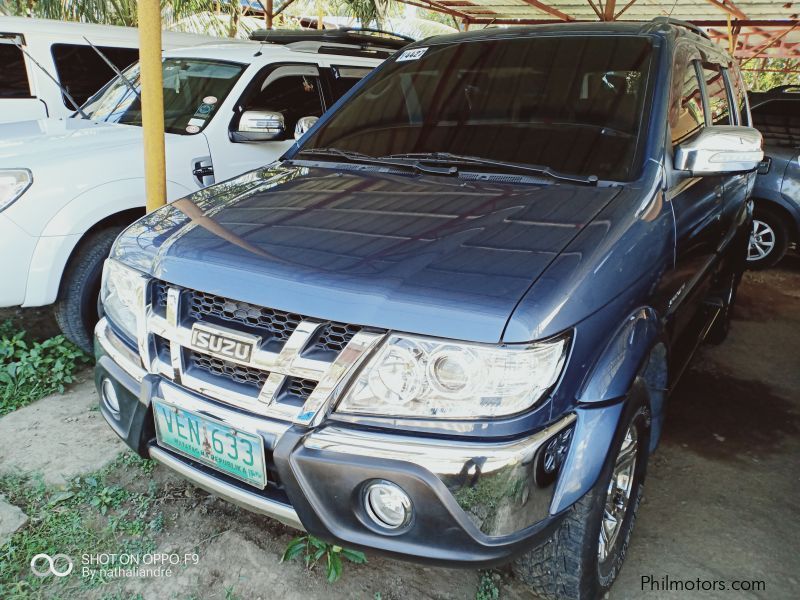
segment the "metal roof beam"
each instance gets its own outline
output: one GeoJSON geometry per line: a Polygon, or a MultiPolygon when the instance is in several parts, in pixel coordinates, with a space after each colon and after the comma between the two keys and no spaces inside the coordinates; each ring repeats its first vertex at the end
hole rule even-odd
{"type": "Polygon", "coordinates": [[[531,6],[546,13],[556,17],[564,21],[574,21],[575,18],[552,7],[543,3],[538,0],[522,0],[531,6]]]}
{"type": "Polygon", "coordinates": [[[707,0],[705,1],[725,12],[738,19],[748,19],[747,15],[738,8],[734,3],[729,0],[707,0]]]}

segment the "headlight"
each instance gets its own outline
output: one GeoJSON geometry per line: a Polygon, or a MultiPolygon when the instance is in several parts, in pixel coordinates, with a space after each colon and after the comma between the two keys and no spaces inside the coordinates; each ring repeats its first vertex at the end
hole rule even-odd
{"type": "Polygon", "coordinates": [[[0,169],[0,211],[4,210],[21,196],[29,188],[32,183],[33,179],[31,172],[27,169],[0,169]]]}
{"type": "Polygon", "coordinates": [[[340,412],[406,417],[463,418],[494,417],[518,413],[533,406],[556,383],[564,364],[567,346],[567,338],[519,346],[492,346],[452,342],[431,338],[391,335],[362,370],[336,409],[340,412]]]}
{"type": "Polygon", "coordinates": [[[132,269],[113,259],[106,259],[104,266],[101,293],[101,298],[105,314],[111,322],[129,336],[133,340],[137,340],[138,324],[138,318],[144,318],[145,295],[148,278],[138,271],[132,269]]]}

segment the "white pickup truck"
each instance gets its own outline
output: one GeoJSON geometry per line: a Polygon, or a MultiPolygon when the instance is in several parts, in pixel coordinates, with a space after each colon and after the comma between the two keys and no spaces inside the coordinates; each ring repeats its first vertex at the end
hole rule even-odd
{"type": "MultiPolygon", "coordinates": [[[[144,176],[139,87],[139,67],[136,63],[87,101],[80,113],[64,119],[42,119],[0,125],[0,257],[0,307],[18,306],[29,307],[54,304],[56,318],[64,334],[83,349],[91,349],[91,332],[98,318],[97,305],[102,264],[117,233],[144,213],[144,176]]],[[[318,37],[290,32],[268,32],[270,42],[230,41],[164,52],[163,66],[167,169],[167,201],[173,201],[200,188],[274,161],[333,103],[406,41],[342,32],[331,41],[327,33],[318,37]]]]}
{"type": "MultiPolygon", "coordinates": [[[[138,60],[139,31],[135,28],[22,17],[0,16],[0,123],[49,117],[67,117],[76,111],[72,101],[81,104],[115,76],[114,70],[103,60],[91,46],[98,47],[115,67],[124,69],[138,60]]],[[[181,48],[213,41],[209,36],[163,31],[161,44],[164,49],[181,48]]]]}

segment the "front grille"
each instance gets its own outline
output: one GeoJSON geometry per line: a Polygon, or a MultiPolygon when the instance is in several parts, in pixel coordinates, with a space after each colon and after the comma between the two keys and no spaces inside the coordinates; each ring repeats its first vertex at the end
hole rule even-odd
{"type": "MultiPolygon", "coordinates": [[[[266,339],[271,339],[281,342],[285,342],[301,321],[307,318],[302,315],[254,305],[243,301],[234,300],[206,292],[183,289],[184,300],[188,305],[188,315],[197,320],[217,321],[240,324],[251,330],[259,333],[266,339]]],[[[351,339],[362,329],[360,326],[335,322],[327,322],[321,329],[319,334],[309,348],[310,352],[340,353],[351,339]]],[[[156,312],[163,315],[166,307],[168,284],[159,280],[153,287],[153,302],[156,312]]]]}
{"type": "Polygon", "coordinates": [[[256,306],[245,302],[237,301],[204,292],[192,291],[189,307],[189,313],[194,319],[202,320],[210,316],[226,321],[237,323],[269,332],[273,338],[283,341],[287,340],[302,319],[301,315],[256,306]]]}
{"type": "MultiPolygon", "coordinates": [[[[343,351],[362,328],[356,325],[334,322],[321,322],[312,337],[305,339],[299,355],[286,349],[286,342],[302,324],[305,331],[320,321],[300,314],[260,306],[210,293],[179,287],[163,281],[154,281],[149,291],[149,300],[159,332],[152,331],[147,360],[152,360],[156,371],[188,387],[247,410],[283,419],[300,415],[304,405],[322,379],[329,374],[329,368],[338,358],[346,362],[364,351],[364,343],[353,346],[354,352],[344,356],[343,351]],[[261,342],[252,361],[234,362],[216,352],[198,351],[183,341],[191,335],[189,331],[196,322],[203,322],[212,328],[228,329],[259,337],[261,342]],[[273,367],[280,376],[281,386],[265,388],[273,367]],[[176,311],[167,315],[167,303],[174,295],[176,311]],[[298,364],[298,358],[308,359],[306,363],[298,364]],[[282,357],[284,352],[291,355],[288,361],[282,357]]],[[[375,340],[380,334],[371,331],[362,333],[366,339],[375,340]]]]}
{"type": "Polygon", "coordinates": [[[225,377],[242,384],[249,385],[260,389],[264,384],[269,376],[268,372],[255,368],[242,365],[193,351],[189,351],[188,353],[191,366],[201,369],[213,375],[221,377],[225,377]]]}
{"type": "MultiPolygon", "coordinates": [[[[269,376],[269,372],[218,358],[191,350],[188,350],[187,357],[190,367],[200,369],[214,376],[226,378],[247,386],[251,386],[257,394],[263,386],[269,376]]],[[[303,402],[311,395],[317,385],[316,381],[295,377],[288,377],[280,396],[289,396],[293,399],[303,402]]]]}

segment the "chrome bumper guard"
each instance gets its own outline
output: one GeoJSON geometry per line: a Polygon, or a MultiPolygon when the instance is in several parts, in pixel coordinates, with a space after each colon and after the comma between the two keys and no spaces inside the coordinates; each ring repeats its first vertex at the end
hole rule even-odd
{"type": "Polygon", "coordinates": [[[290,506],[257,495],[217,479],[175,457],[165,450],[155,445],[149,447],[150,457],[154,460],[173,470],[193,484],[214,495],[248,510],[275,519],[288,526],[303,531],[304,529],[294,509],[290,506]]]}

